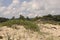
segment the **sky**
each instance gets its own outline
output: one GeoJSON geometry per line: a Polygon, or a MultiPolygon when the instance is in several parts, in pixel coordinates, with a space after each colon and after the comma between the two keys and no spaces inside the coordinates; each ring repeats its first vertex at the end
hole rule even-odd
{"type": "Polygon", "coordinates": [[[59,15],[60,13],[60,0],[0,0],[0,17],[5,17],[10,18],[14,16],[17,18],[18,17],[20,16],[18,15],[22,15],[26,17],[29,16],[30,17],[41,16],[49,14],[55,15],[59,15]]]}

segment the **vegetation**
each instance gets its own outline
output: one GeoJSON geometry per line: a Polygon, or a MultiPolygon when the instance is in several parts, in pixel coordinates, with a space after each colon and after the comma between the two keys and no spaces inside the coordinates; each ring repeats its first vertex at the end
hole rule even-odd
{"type": "Polygon", "coordinates": [[[34,23],[30,21],[22,20],[9,20],[9,21],[1,23],[0,24],[2,26],[6,26],[10,27],[15,24],[19,25],[23,25],[26,29],[29,29],[35,31],[39,31],[39,30],[38,26],[34,23]]]}
{"type": "Polygon", "coordinates": [[[0,17],[0,26],[9,26],[10,27],[15,24],[19,25],[23,25],[26,29],[34,30],[35,31],[39,31],[39,27],[37,25],[34,21],[41,20],[44,22],[48,23],[52,23],[53,21],[53,25],[55,23],[60,24],[60,15],[53,15],[50,14],[46,15],[42,17],[40,17],[36,16],[35,18],[31,18],[27,17],[26,18],[22,15],[21,14],[19,18],[15,18],[14,15],[11,19],[5,18],[0,17]]]}
{"type": "Polygon", "coordinates": [[[12,20],[16,19],[15,18],[14,15],[11,19],[12,20]]]}
{"type": "Polygon", "coordinates": [[[47,14],[49,15],[45,15],[41,17],[36,16],[38,17],[33,18],[33,21],[36,21],[37,23],[41,22],[39,23],[45,23],[43,24],[47,23],[56,25],[56,24],[60,25],[60,15],[55,15],[47,14]]]}
{"type": "MultiPolygon", "coordinates": [[[[22,20],[20,19],[24,20],[33,21],[41,20],[48,21],[55,21],[60,22],[60,15],[55,15],[47,14],[49,15],[45,15],[41,17],[39,16],[34,17],[36,18],[32,18],[26,17],[26,18],[22,15],[21,14],[19,18],[17,18],[19,20],[19,19],[22,20]]],[[[4,22],[10,19],[6,18],[0,17],[0,22],[4,22]]],[[[13,15],[13,17],[11,18],[12,20],[16,19],[13,15]]]]}
{"type": "Polygon", "coordinates": [[[0,17],[0,23],[3,22],[7,21],[8,20],[10,19],[6,18],[0,17]]]}
{"type": "Polygon", "coordinates": [[[43,21],[53,21],[60,22],[60,15],[55,15],[47,14],[49,15],[45,15],[41,17],[39,16],[34,17],[36,18],[31,18],[32,21],[42,20],[43,21]]]}
{"type": "Polygon", "coordinates": [[[22,15],[20,15],[19,19],[25,20],[25,17],[22,15]]]}

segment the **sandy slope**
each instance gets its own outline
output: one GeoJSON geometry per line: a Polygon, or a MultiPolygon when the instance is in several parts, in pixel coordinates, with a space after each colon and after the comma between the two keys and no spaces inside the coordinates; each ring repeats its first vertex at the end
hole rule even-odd
{"type": "Polygon", "coordinates": [[[46,39],[44,40],[60,40],[60,25],[47,24],[38,24],[39,28],[40,26],[40,31],[44,33],[46,35],[44,35],[46,39]]]}
{"type": "Polygon", "coordinates": [[[39,34],[37,32],[33,32],[29,30],[27,30],[22,26],[21,27],[20,25],[16,27],[20,29],[15,29],[9,28],[5,26],[1,28],[0,27],[1,32],[0,30],[0,36],[3,36],[3,40],[9,40],[7,39],[16,40],[40,40],[39,34]]]}
{"type": "Polygon", "coordinates": [[[39,32],[34,32],[30,30],[25,29],[24,26],[18,25],[13,25],[12,28],[10,28],[6,26],[0,28],[0,37],[3,37],[3,39],[0,38],[0,40],[60,40],[60,25],[56,25],[48,24],[38,24],[39,28],[40,28],[41,34],[37,33],[39,32]],[[17,27],[17,29],[13,29],[16,27],[17,27]]]}

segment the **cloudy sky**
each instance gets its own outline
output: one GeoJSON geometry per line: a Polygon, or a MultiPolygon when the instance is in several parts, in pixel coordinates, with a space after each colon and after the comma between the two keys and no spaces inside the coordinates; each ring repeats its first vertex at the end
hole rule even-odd
{"type": "Polygon", "coordinates": [[[20,14],[24,15],[26,17],[27,16],[31,17],[40,16],[48,14],[54,14],[52,15],[59,14],[60,14],[60,0],[0,0],[0,17],[6,17],[11,18],[12,16],[19,17],[20,14]]]}

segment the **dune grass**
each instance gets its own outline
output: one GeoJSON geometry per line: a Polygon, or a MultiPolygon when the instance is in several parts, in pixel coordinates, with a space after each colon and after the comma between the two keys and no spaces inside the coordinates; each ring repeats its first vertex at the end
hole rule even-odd
{"type": "Polygon", "coordinates": [[[18,25],[22,25],[27,29],[29,29],[35,31],[39,31],[39,29],[38,25],[37,25],[34,23],[30,21],[24,20],[9,20],[6,22],[0,23],[0,26],[6,26],[11,27],[13,25],[17,24],[18,25]]]}

